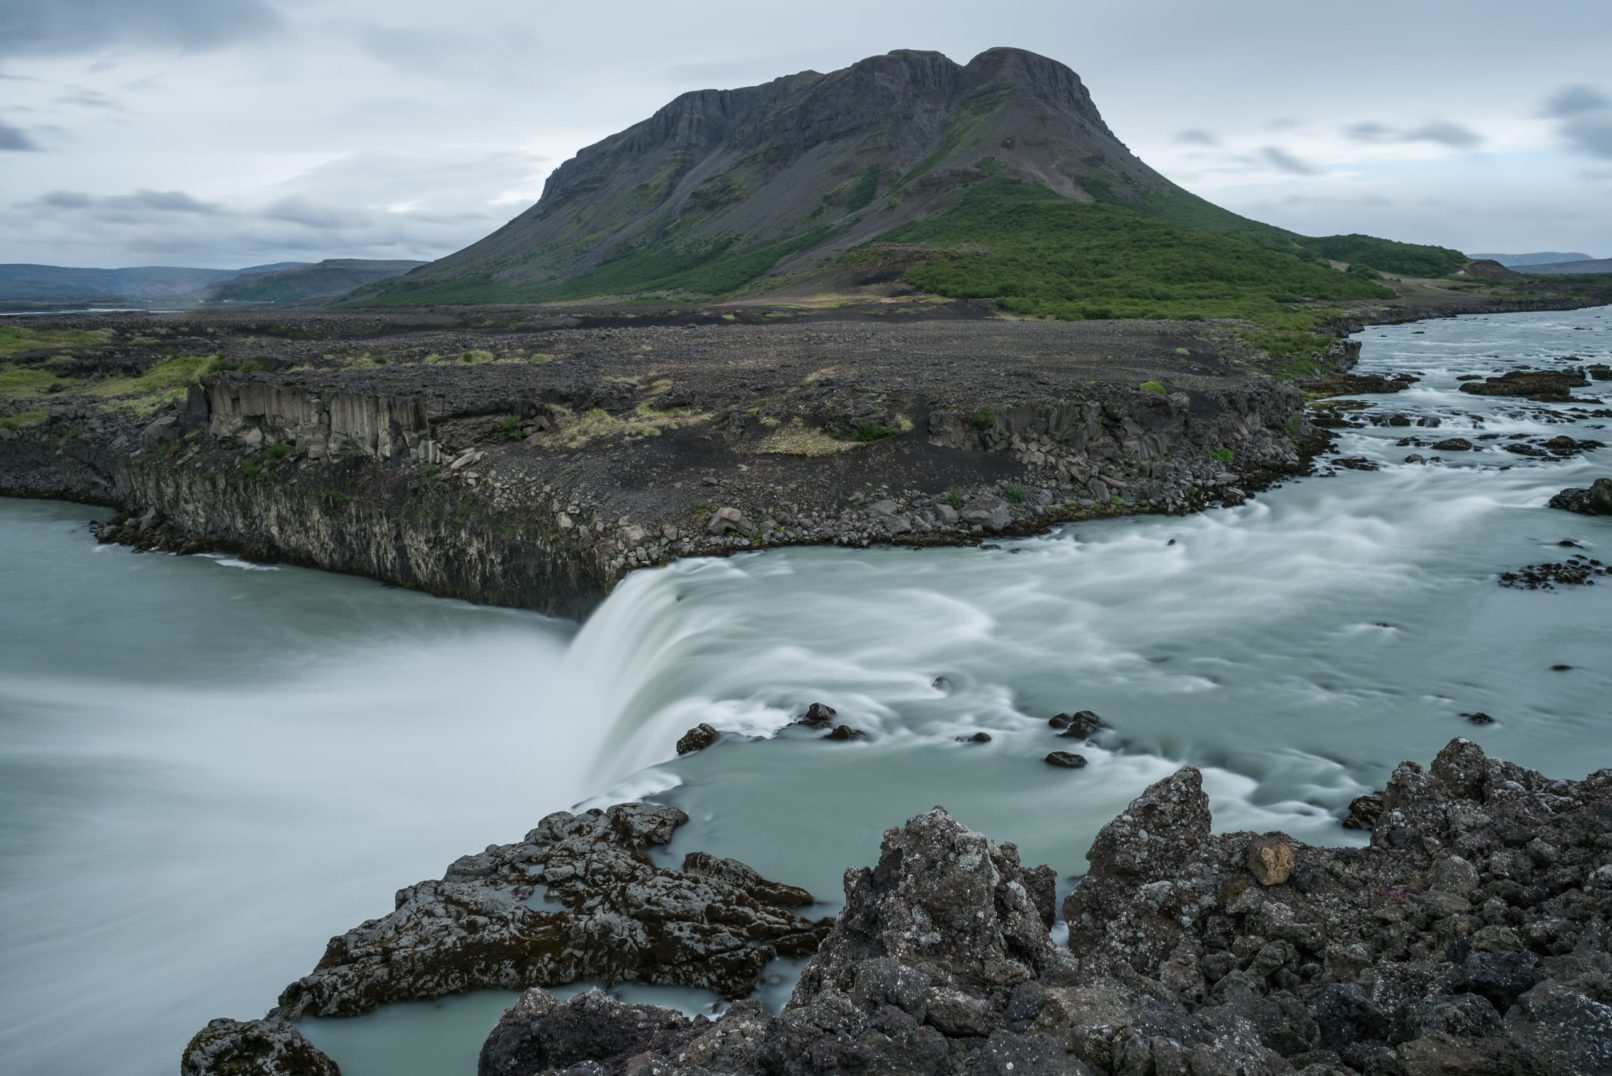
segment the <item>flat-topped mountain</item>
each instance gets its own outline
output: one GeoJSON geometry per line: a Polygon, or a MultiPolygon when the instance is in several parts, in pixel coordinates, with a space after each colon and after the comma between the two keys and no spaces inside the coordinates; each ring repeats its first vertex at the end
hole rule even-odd
{"type": "Polygon", "coordinates": [[[686,92],[646,120],[583,150],[552,173],[539,202],[487,238],[403,278],[358,292],[353,301],[386,304],[525,302],[639,295],[714,297],[793,284],[829,292],[884,279],[944,295],[1034,300],[1048,312],[1078,294],[1127,317],[1124,300],[1203,299],[1203,290],[1160,293],[1160,282],[1231,281],[1233,292],[1255,279],[1296,298],[1381,297],[1363,273],[1350,279],[1327,259],[1422,276],[1443,276],[1466,261],[1461,253],[1352,236],[1312,241],[1220,210],[1181,189],[1132,154],[1104,122],[1079,76],[1056,61],[1018,49],[996,48],[961,65],[935,52],[894,51],[827,74],[804,72],[750,88],[686,92]],[[1114,290],[1114,268],[1144,285],[1114,290]],[[1070,241],[1040,249],[1057,235],[1070,241]],[[1094,271],[1106,282],[1087,288],[1094,271]],[[1157,264],[1167,248],[1172,266],[1157,264]]]}
{"type": "Polygon", "coordinates": [[[208,289],[203,298],[210,302],[306,302],[335,298],[346,294],[361,286],[398,276],[426,263],[412,260],[327,259],[315,264],[298,263],[278,269],[235,276],[208,289]]]}

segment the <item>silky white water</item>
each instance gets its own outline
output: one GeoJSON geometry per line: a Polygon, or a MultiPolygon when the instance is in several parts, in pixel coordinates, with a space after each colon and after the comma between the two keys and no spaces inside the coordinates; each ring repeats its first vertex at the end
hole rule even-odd
{"type": "MultiPolygon", "coordinates": [[[[667,857],[698,847],[733,856],[836,902],[843,868],[873,859],[881,830],[935,804],[1067,875],[1079,873],[1090,837],[1145,785],[1184,763],[1203,767],[1220,828],[1283,828],[1311,842],[1345,841],[1337,812],[1403,758],[1426,760],[1453,735],[1469,735],[1500,755],[1567,777],[1612,764],[1612,585],[1532,593],[1497,587],[1497,572],[1566,555],[1563,538],[1612,561],[1612,523],[1543,508],[1552,493],[1612,473],[1612,447],[1560,462],[1527,460],[1496,449],[1408,465],[1399,438],[1565,433],[1612,442],[1612,419],[1548,422],[1568,407],[1459,394],[1459,375],[1612,356],[1612,307],[1587,311],[1464,318],[1366,330],[1361,369],[1421,372],[1413,390],[1371,400],[1380,411],[1440,415],[1441,428],[1344,430],[1340,451],[1384,462],[1384,470],[1296,481],[1233,510],[1088,524],[978,550],[789,550],[683,563],[630,576],[581,629],[534,616],[433,600],[345,577],[97,548],[80,525],[95,509],[0,501],[0,1054],[9,1073],[172,1072],[185,1039],[212,1015],[259,1016],[282,985],[313,966],[328,936],[390,909],[393,889],[440,873],[456,855],[520,835],[550,809],[650,793],[691,813],[667,857]],[[1079,772],[1046,767],[1050,713],[1094,708],[1114,727],[1079,772]],[[808,701],[829,702],[866,740],[828,744],[786,722],[808,701]],[[729,733],[714,749],[672,761],[674,740],[700,720],[729,733]],[[1476,728],[1459,716],[1479,709],[1498,721],[1476,728]],[[984,729],[990,744],[956,741],[984,729]]],[[[507,997],[475,995],[309,1029],[350,1071],[473,1072],[476,1047],[507,997]]]]}

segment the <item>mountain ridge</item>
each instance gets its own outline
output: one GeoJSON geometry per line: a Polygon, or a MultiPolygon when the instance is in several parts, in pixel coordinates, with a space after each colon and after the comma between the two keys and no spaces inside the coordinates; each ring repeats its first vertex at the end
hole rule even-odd
{"type": "Polygon", "coordinates": [[[1379,272],[1442,278],[1467,263],[1461,252],[1354,235],[1311,239],[1239,216],[1192,195],[1137,158],[1104,122],[1081,78],[1065,64],[1021,49],[996,47],[961,65],[939,53],[897,50],[823,75],[810,70],[749,87],[682,93],[644,120],[580,150],[551,174],[537,203],[482,240],[398,279],[358,290],[343,305],[465,305],[617,300],[648,296],[685,302],[773,292],[789,283],[800,292],[914,292],[993,300],[1014,310],[1026,306],[990,272],[950,273],[950,290],[935,291],[931,262],[968,267],[972,254],[1007,255],[1018,263],[1012,283],[1023,286],[1038,230],[1060,230],[1080,240],[1087,225],[1108,237],[1074,261],[1043,249],[1040,274],[1026,285],[1046,300],[1033,305],[1044,316],[1257,316],[1282,321],[1272,303],[1384,298],[1379,272]],[[1218,264],[1261,263],[1252,307],[1248,287],[1220,289],[1220,306],[1187,300],[1214,299],[1218,264]],[[1167,255],[1171,245],[1199,254],[1188,280],[1167,255]],[[980,228],[981,190],[997,199],[986,216],[1003,230],[980,228]],[[1122,294],[1087,295],[1092,288],[1112,293],[1116,271],[1131,281],[1122,294]],[[958,227],[924,227],[917,242],[911,229],[941,219],[958,227]]]}

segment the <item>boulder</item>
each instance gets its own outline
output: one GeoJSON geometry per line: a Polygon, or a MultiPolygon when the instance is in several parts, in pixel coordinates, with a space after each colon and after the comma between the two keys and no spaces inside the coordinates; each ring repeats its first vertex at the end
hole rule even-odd
{"type": "Polygon", "coordinates": [[[1548,507],[1589,515],[1612,515],[1612,478],[1598,478],[1586,489],[1569,488],[1563,490],[1551,498],[1548,507]]]}
{"type": "Polygon", "coordinates": [[[1084,756],[1077,753],[1062,751],[1054,751],[1045,756],[1044,762],[1054,767],[1076,769],[1085,767],[1089,762],[1084,756]]]}
{"type": "Polygon", "coordinates": [[[709,747],[716,743],[720,736],[719,732],[708,723],[702,723],[687,731],[676,743],[676,752],[680,756],[699,751],[709,747]]]}
{"type": "Polygon", "coordinates": [[[1269,887],[1286,884],[1293,874],[1296,861],[1294,843],[1285,834],[1269,834],[1250,842],[1246,857],[1247,867],[1260,885],[1269,887]]]}
{"type": "Polygon", "coordinates": [[[310,1043],[290,1022],[279,1019],[243,1021],[215,1018],[193,1037],[184,1049],[181,1059],[181,1076],[340,1076],[338,1066],[310,1043]]]}

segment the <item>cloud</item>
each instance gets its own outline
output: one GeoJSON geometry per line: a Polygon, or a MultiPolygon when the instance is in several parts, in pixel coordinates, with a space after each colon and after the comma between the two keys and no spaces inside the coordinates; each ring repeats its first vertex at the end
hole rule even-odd
{"type": "Polygon", "coordinates": [[[1176,135],[1176,141],[1185,144],[1208,146],[1218,145],[1219,141],[1216,135],[1207,130],[1194,128],[1181,131],[1176,135]]]}
{"type": "Polygon", "coordinates": [[[6,0],[0,7],[0,55],[48,56],[92,52],[108,46],[174,48],[190,51],[213,49],[271,32],[283,24],[280,15],[263,0],[17,0],[6,0]]]}
{"type": "Polygon", "coordinates": [[[223,210],[218,206],[203,202],[182,191],[141,190],[125,195],[97,196],[71,190],[54,190],[41,195],[35,204],[48,209],[87,213],[98,218],[119,220],[145,216],[153,213],[168,214],[217,215],[223,210]]]}
{"type": "Polygon", "coordinates": [[[1563,124],[1562,133],[1572,147],[1580,152],[1612,160],[1612,109],[1602,113],[1578,116],[1563,124]]]}
{"type": "Polygon", "coordinates": [[[1460,124],[1449,121],[1431,121],[1421,126],[1404,132],[1399,136],[1401,141],[1410,142],[1424,141],[1438,143],[1452,148],[1465,149],[1475,148],[1484,142],[1483,136],[1460,124]]]}
{"type": "Polygon", "coordinates": [[[1546,100],[1542,109],[1543,115],[1560,118],[1569,117],[1582,113],[1612,109],[1612,100],[1598,90],[1583,84],[1573,84],[1562,88],[1546,100]]]}
{"type": "Polygon", "coordinates": [[[1319,175],[1321,170],[1278,147],[1268,146],[1262,148],[1260,152],[1264,161],[1285,172],[1297,175],[1319,175]]]}
{"type": "Polygon", "coordinates": [[[0,122],[0,151],[35,151],[39,148],[28,135],[20,129],[0,122]]]}
{"type": "Polygon", "coordinates": [[[1353,124],[1345,128],[1346,136],[1356,141],[1371,142],[1379,142],[1386,141],[1394,136],[1394,129],[1380,123],[1367,121],[1353,124]]]}
{"type": "Polygon", "coordinates": [[[1403,142],[1431,142],[1457,149],[1473,149],[1483,144],[1484,136],[1459,123],[1442,120],[1431,120],[1419,126],[1408,129],[1399,129],[1378,122],[1368,121],[1352,124],[1344,128],[1345,135],[1355,141],[1371,143],[1403,142]]]}

